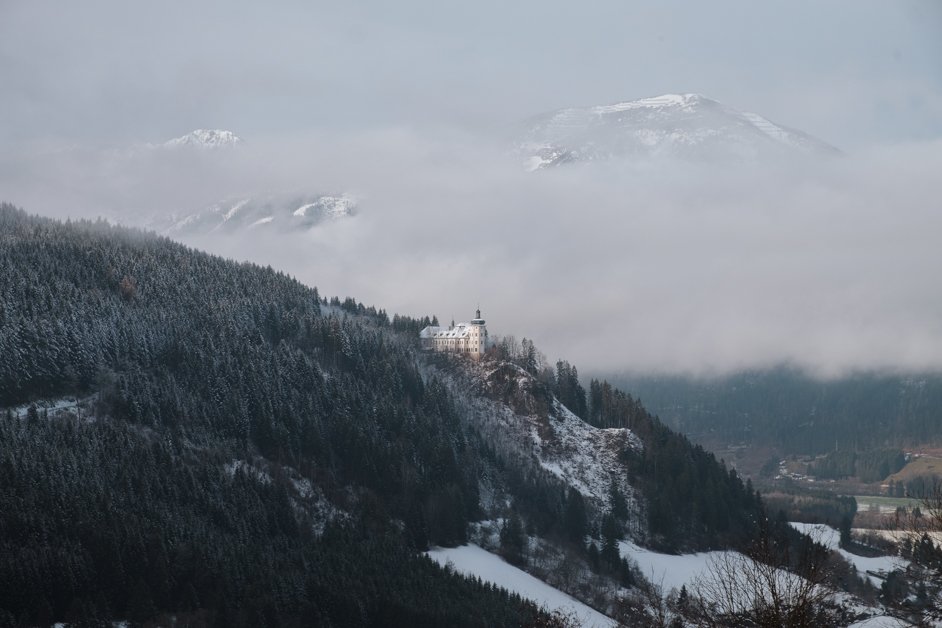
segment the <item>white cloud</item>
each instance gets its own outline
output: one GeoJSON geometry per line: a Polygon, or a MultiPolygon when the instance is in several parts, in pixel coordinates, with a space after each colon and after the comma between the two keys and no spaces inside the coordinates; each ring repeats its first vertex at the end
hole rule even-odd
{"type": "Polygon", "coordinates": [[[118,158],[112,152],[97,160],[68,152],[24,164],[0,185],[29,210],[59,215],[99,214],[104,206],[130,218],[129,210],[199,208],[197,201],[256,191],[354,192],[363,204],[359,215],[301,236],[267,241],[256,232],[248,239],[201,238],[189,241],[216,252],[280,267],[329,294],[350,295],[393,312],[464,319],[480,304],[494,332],[531,337],[552,357],[565,357],[581,367],[706,372],[788,363],[827,375],[855,369],[942,369],[942,295],[935,284],[942,265],[942,218],[935,202],[942,197],[942,141],[890,146],[836,159],[774,166],[692,166],[665,162],[631,167],[572,167],[526,174],[504,149],[458,133],[427,137],[404,128],[342,137],[321,136],[251,144],[252,150],[220,161],[198,157],[180,164],[164,157],[118,158]]]}

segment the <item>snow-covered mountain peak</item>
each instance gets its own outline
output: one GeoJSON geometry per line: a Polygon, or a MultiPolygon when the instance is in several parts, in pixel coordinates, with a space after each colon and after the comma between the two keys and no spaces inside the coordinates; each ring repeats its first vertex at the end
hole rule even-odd
{"type": "Polygon", "coordinates": [[[170,140],[164,143],[163,146],[173,148],[171,147],[189,146],[201,148],[218,148],[235,146],[240,144],[244,141],[232,131],[217,129],[197,129],[185,135],[170,140]]]}
{"type": "Polygon", "coordinates": [[[325,195],[318,198],[312,202],[305,202],[292,212],[293,216],[302,218],[316,215],[326,219],[334,219],[352,215],[355,211],[356,205],[356,201],[348,195],[330,196],[325,195]]]}
{"type": "Polygon", "coordinates": [[[617,159],[647,159],[653,157],[677,157],[695,161],[752,160],[768,156],[797,153],[812,154],[835,154],[838,150],[805,133],[776,124],[757,114],[740,111],[697,93],[663,95],[612,104],[567,108],[537,116],[528,122],[519,146],[528,168],[534,170],[571,162],[602,161],[617,159]]]}
{"type": "Polygon", "coordinates": [[[694,92],[684,94],[669,94],[606,105],[595,106],[590,108],[593,113],[600,114],[614,113],[631,110],[642,109],[681,108],[693,107],[703,102],[719,103],[694,92]]]}

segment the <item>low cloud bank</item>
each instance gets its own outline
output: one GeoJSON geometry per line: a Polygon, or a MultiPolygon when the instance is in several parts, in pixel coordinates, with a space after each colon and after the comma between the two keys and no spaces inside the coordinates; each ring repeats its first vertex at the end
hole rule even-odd
{"type": "Polygon", "coordinates": [[[328,295],[350,295],[393,312],[437,315],[443,320],[468,318],[479,303],[492,332],[531,338],[552,358],[564,357],[584,369],[714,374],[786,363],[826,377],[855,370],[942,370],[942,290],[937,289],[942,265],[942,141],[884,147],[840,158],[759,165],[661,162],[642,164],[588,164],[527,174],[504,144],[440,130],[389,129],[343,137],[319,136],[249,140],[237,151],[173,151],[146,149],[29,150],[0,156],[0,185],[4,197],[32,212],[61,217],[100,216],[140,225],[155,215],[192,212],[221,199],[272,193],[351,193],[360,200],[360,214],[298,235],[267,235],[262,231],[189,239],[187,243],[227,256],[280,267],[328,295]]]}

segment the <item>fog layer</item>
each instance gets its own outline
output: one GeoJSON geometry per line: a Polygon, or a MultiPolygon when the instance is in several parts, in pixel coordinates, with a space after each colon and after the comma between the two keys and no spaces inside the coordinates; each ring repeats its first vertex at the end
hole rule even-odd
{"type": "Polygon", "coordinates": [[[312,136],[288,141],[256,139],[240,151],[60,151],[1,157],[0,182],[5,198],[33,212],[59,216],[104,216],[140,225],[149,214],[192,211],[217,200],[270,192],[350,193],[360,200],[359,214],[297,235],[269,234],[257,229],[238,235],[193,237],[187,243],[230,257],[273,265],[330,295],[349,295],[392,312],[464,320],[479,304],[492,332],[531,338],[553,359],[563,356],[584,369],[713,373],[785,363],[827,376],[860,369],[922,370],[942,368],[942,245],[941,181],[942,141],[877,147],[870,152],[827,159],[801,157],[793,163],[698,165],[678,162],[593,164],[526,173],[506,146],[455,133],[397,128],[340,137],[312,136]]]}

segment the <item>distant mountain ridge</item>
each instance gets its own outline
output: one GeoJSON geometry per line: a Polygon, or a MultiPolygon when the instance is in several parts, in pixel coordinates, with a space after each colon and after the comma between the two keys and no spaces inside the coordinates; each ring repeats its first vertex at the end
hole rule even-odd
{"type": "MultiPolygon", "coordinates": [[[[347,194],[327,194],[307,193],[289,194],[273,193],[231,195],[201,209],[186,208],[169,213],[164,209],[157,215],[131,221],[133,225],[155,230],[165,235],[176,236],[202,235],[211,233],[232,234],[248,231],[304,232],[324,223],[356,215],[357,201],[347,194]]],[[[178,156],[185,161],[191,155],[197,154],[201,161],[211,165],[219,163],[225,166],[225,155],[234,150],[244,149],[245,141],[232,131],[221,129],[196,129],[186,134],[157,144],[143,144],[144,151],[158,153],[162,158],[175,162],[178,156]]]]}
{"type": "Polygon", "coordinates": [[[742,112],[699,94],[670,94],[607,105],[562,109],[537,116],[528,121],[518,148],[529,171],[567,163],[660,157],[677,157],[695,160],[723,159],[744,160],[789,153],[838,154],[838,149],[806,133],[777,124],[755,113],[742,112]]]}
{"type": "Polygon", "coordinates": [[[356,215],[357,203],[351,196],[342,195],[313,195],[282,197],[249,197],[222,201],[196,212],[153,219],[146,226],[168,235],[198,235],[212,233],[234,233],[248,231],[306,231],[324,223],[356,215]]]}

